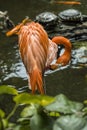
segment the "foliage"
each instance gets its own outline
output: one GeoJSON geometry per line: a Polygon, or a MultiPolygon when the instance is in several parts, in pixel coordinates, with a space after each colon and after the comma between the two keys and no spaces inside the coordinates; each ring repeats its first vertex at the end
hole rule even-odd
{"type": "Polygon", "coordinates": [[[87,130],[87,100],[84,101],[84,103],[77,102],[69,100],[65,95],[61,94],[58,95],[54,97],[49,96],[45,95],[33,95],[26,92],[27,93],[18,93],[18,91],[12,86],[0,86],[0,96],[1,96],[5,94],[7,95],[5,96],[12,95],[12,99],[14,103],[14,107],[13,107],[11,112],[7,115],[5,111],[0,108],[0,130],[39,130],[87,130]],[[22,107],[22,109],[21,109],[17,120],[14,122],[10,119],[13,117],[17,110],[21,105],[22,107]]]}

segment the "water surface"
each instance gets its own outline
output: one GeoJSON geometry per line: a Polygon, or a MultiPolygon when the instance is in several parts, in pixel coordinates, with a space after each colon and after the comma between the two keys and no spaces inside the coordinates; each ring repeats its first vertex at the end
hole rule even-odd
{"type": "MultiPolygon", "coordinates": [[[[82,101],[87,98],[87,41],[83,42],[82,40],[81,42],[75,41],[77,42],[71,44],[73,44],[72,54],[72,58],[70,63],[71,64],[66,67],[62,68],[59,70],[46,75],[45,78],[45,87],[47,95],[51,95],[54,96],[58,94],[62,93],[66,95],[70,98],[74,100],[82,101]],[[85,62],[83,58],[81,63],[77,57],[79,57],[78,52],[78,47],[80,50],[79,54],[80,52],[81,56],[83,52],[83,56],[84,58],[85,56],[86,60],[85,62]]],[[[27,89],[28,85],[26,72],[22,62],[20,58],[18,46],[18,38],[15,36],[7,38],[4,34],[0,32],[0,85],[7,84],[13,85],[18,89],[20,88],[24,90],[27,89]]],[[[29,16],[32,20],[35,19],[36,15],[45,11],[50,11],[55,13],[56,14],[65,9],[73,8],[76,9],[80,10],[83,14],[87,14],[87,1],[85,0],[81,0],[82,4],[80,5],[64,5],[52,4],[51,5],[50,0],[26,0],[22,2],[21,0],[17,1],[18,0],[13,0],[9,2],[5,0],[1,0],[0,3],[0,10],[3,11],[8,10],[8,13],[10,17],[14,22],[16,24],[22,21],[25,17],[25,16],[29,16]]]]}

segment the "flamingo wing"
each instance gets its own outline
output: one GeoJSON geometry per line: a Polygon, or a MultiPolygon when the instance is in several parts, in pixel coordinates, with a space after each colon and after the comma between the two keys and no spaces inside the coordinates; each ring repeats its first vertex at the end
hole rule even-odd
{"type": "Polygon", "coordinates": [[[47,58],[48,50],[49,43],[47,34],[44,30],[41,25],[37,23],[32,22],[28,24],[23,26],[24,27],[21,27],[19,34],[19,46],[21,57],[26,68],[29,78],[31,86],[33,90],[33,92],[35,91],[36,87],[37,85],[37,87],[42,94],[43,92],[43,91],[40,86],[42,86],[42,82],[41,78],[44,72],[45,67],[47,58]]]}

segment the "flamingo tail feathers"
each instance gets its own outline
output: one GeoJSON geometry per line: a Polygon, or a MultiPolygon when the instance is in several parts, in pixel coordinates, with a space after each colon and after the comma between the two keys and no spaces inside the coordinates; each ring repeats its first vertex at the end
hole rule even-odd
{"type": "Polygon", "coordinates": [[[37,88],[41,94],[44,94],[43,82],[42,78],[42,74],[39,70],[38,68],[35,68],[30,75],[30,82],[32,89],[32,93],[34,94],[36,90],[37,88]]]}

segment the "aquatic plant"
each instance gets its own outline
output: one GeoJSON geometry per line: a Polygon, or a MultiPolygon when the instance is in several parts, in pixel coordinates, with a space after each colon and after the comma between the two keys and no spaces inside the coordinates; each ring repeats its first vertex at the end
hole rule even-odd
{"type": "Polygon", "coordinates": [[[74,101],[69,100],[65,95],[61,94],[58,95],[54,97],[49,96],[45,95],[33,95],[26,92],[19,93],[13,86],[5,85],[1,86],[0,87],[0,103],[5,104],[8,106],[6,109],[8,109],[8,114],[5,113],[7,112],[3,109],[2,111],[2,107],[0,104],[0,130],[41,130],[82,130],[87,130],[87,100],[86,100],[82,103],[74,101]],[[2,96],[7,99],[10,94],[13,104],[12,106],[9,106],[8,107],[9,102],[3,102],[3,100],[2,96]],[[16,121],[12,121],[12,116],[13,118],[16,112],[17,119],[14,120],[16,121]],[[9,107],[10,107],[11,107],[11,111],[9,113],[9,107]],[[18,108],[21,108],[19,113],[18,108]]]}

